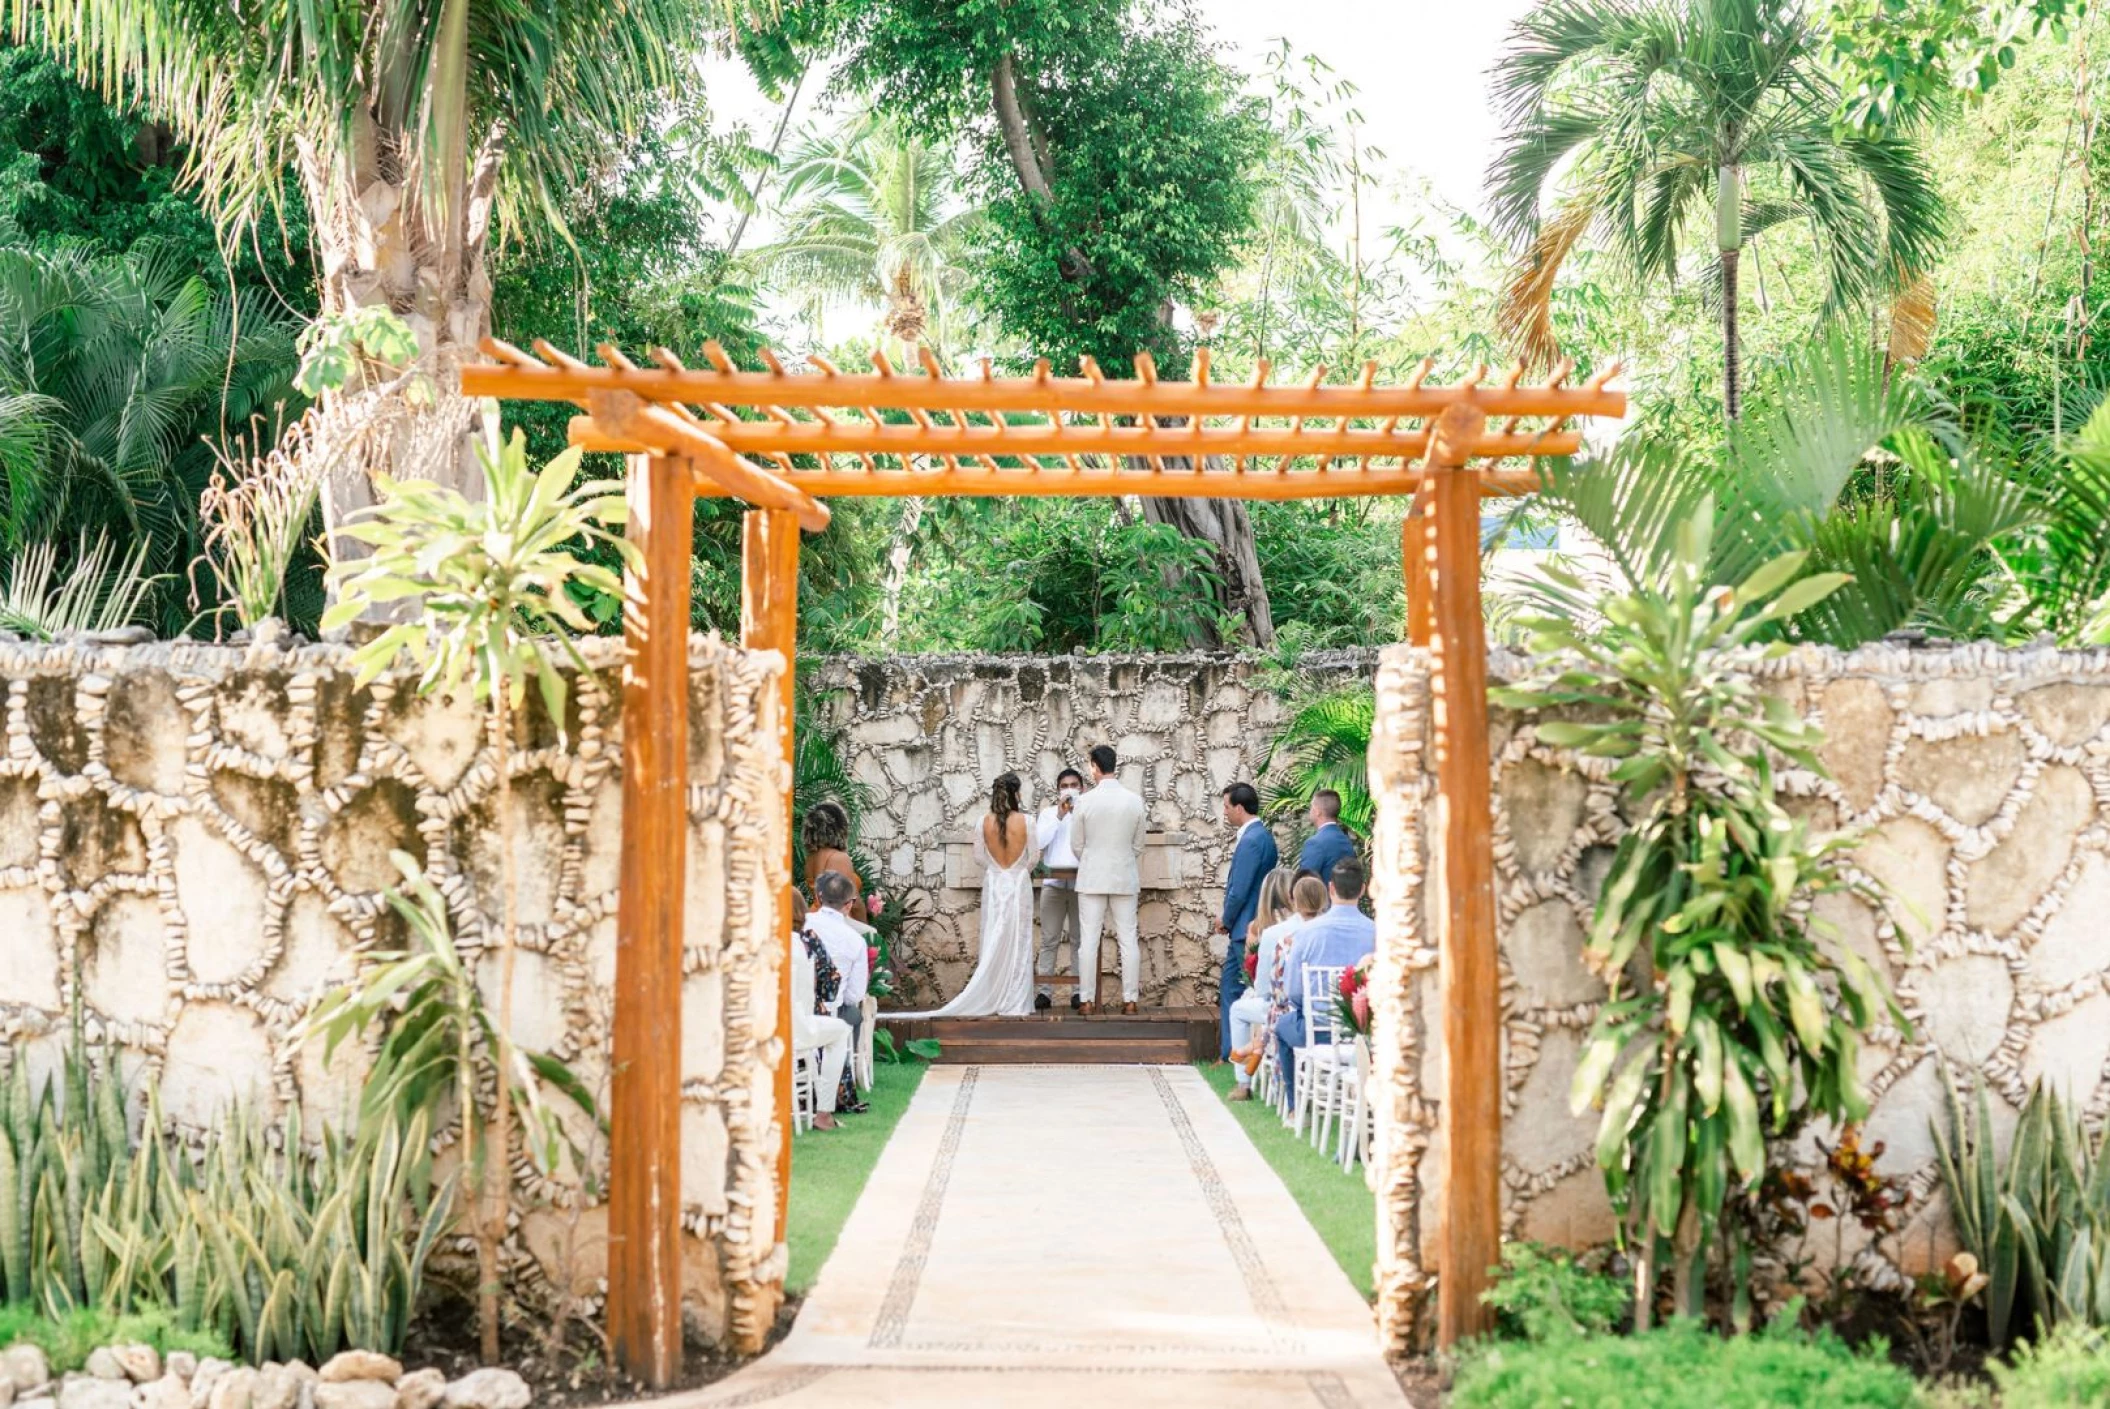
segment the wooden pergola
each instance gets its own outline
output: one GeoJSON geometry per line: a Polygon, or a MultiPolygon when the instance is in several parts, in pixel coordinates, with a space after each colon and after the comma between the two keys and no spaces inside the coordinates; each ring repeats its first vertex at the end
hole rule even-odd
{"type": "MultiPolygon", "coordinates": [[[[1026,377],[946,375],[926,351],[918,369],[898,369],[875,352],[870,371],[845,371],[816,356],[797,374],[765,350],[756,369],[741,369],[713,342],[696,369],[659,347],[644,367],[604,344],[592,366],[537,340],[532,353],[487,339],[492,364],[462,369],[465,396],[574,402],[573,444],[630,456],[626,490],[637,565],[626,575],[623,814],[611,1111],[609,1326],[615,1358],[634,1376],[661,1387],[679,1374],[679,1085],[692,499],[726,494],[744,502],[742,644],[784,656],[779,723],[785,759],[791,759],[799,533],[826,527],[829,497],[1134,496],[1277,500],[1414,495],[1402,538],[1409,639],[1430,648],[1442,855],[1438,941],[1444,992],[1444,1225],[1440,1241],[1438,1339],[1446,1346],[1488,1324],[1479,1296],[1499,1255],[1502,1085],[1484,626],[1480,593],[1480,499],[1538,488],[1534,458],[1577,451],[1577,417],[1624,415],[1626,394],[1608,387],[1616,365],[1573,385],[1565,363],[1541,383],[1524,384],[1521,365],[1491,380],[1485,367],[1454,386],[1428,385],[1428,363],[1402,384],[1379,385],[1374,362],[1348,383],[1328,383],[1323,366],[1296,384],[1273,384],[1265,361],[1250,379],[1216,382],[1204,347],[1186,380],[1163,380],[1148,354],[1135,358],[1133,379],[1112,379],[1087,358],[1078,377],[1055,377],[1044,360],[1026,377]]],[[[790,1173],[791,1062],[777,1071],[777,1230],[782,1237],[790,1173]]],[[[780,982],[778,1031],[789,1047],[790,984],[780,982]]]]}

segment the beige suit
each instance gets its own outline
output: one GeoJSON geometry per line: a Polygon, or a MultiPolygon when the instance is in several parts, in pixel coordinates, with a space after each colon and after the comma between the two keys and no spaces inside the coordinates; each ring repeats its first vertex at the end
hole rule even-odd
{"type": "Polygon", "coordinates": [[[1079,859],[1076,885],[1078,909],[1078,971],[1080,988],[1087,1001],[1096,1001],[1100,937],[1107,914],[1112,911],[1120,947],[1122,1001],[1136,1002],[1139,994],[1137,917],[1140,886],[1140,860],[1149,830],[1145,801],[1112,778],[1105,778],[1076,802],[1071,813],[1069,840],[1079,859]]]}

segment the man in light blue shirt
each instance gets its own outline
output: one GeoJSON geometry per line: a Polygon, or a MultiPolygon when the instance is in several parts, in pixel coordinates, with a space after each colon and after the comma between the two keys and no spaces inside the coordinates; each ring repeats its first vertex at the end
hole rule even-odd
{"type": "MultiPolygon", "coordinates": [[[[1359,908],[1367,879],[1361,862],[1351,855],[1335,862],[1329,888],[1333,908],[1304,925],[1294,937],[1292,954],[1283,971],[1290,1008],[1277,1023],[1278,1056],[1286,1092],[1294,1102],[1294,1051],[1303,1044],[1307,1027],[1305,1007],[1305,970],[1316,967],[1348,968],[1375,952],[1375,925],[1359,908]]],[[[1337,989],[1331,987],[1317,1000],[1332,1005],[1337,989]]]]}

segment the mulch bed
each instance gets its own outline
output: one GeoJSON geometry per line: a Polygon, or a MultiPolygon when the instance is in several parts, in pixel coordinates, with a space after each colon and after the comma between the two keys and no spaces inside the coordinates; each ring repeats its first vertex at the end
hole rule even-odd
{"type": "MultiPolygon", "coordinates": [[[[500,1364],[517,1372],[528,1382],[537,1408],[579,1409],[695,1390],[721,1380],[752,1362],[752,1358],[735,1357],[691,1338],[686,1344],[681,1377],[663,1391],[653,1391],[610,1365],[595,1331],[581,1323],[573,1323],[564,1344],[553,1348],[543,1339],[510,1326],[502,1339],[500,1364]]],[[[449,1298],[426,1309],[412,1325],[401,1360],[407,1369],[434,1367],[453,1380],[480,1365],[475,1309],[464,1300],[449,1298]]],[[[788,1300],[780,1310],[763,1353],[786,1335],[798,1310],[798,1300],[788,1300]]]]}

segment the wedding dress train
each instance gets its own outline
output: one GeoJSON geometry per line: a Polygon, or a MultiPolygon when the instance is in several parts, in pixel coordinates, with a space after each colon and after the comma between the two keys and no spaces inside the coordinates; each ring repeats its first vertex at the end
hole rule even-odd
{"type": "Polygon", "coordinates": [[[917,1018],[1030,1015],[1036,990],[1033,963],[1034,912],[1032,874],[1039,855],[1028,830],[1027,846],[1009,866],[996,866],[978,829],[974,844],[975,856],[983,867],[980,950],[973,973],[960,993],[941,1008],[920,1013],[886,1014],[890,1017],[917,1018]]]}

